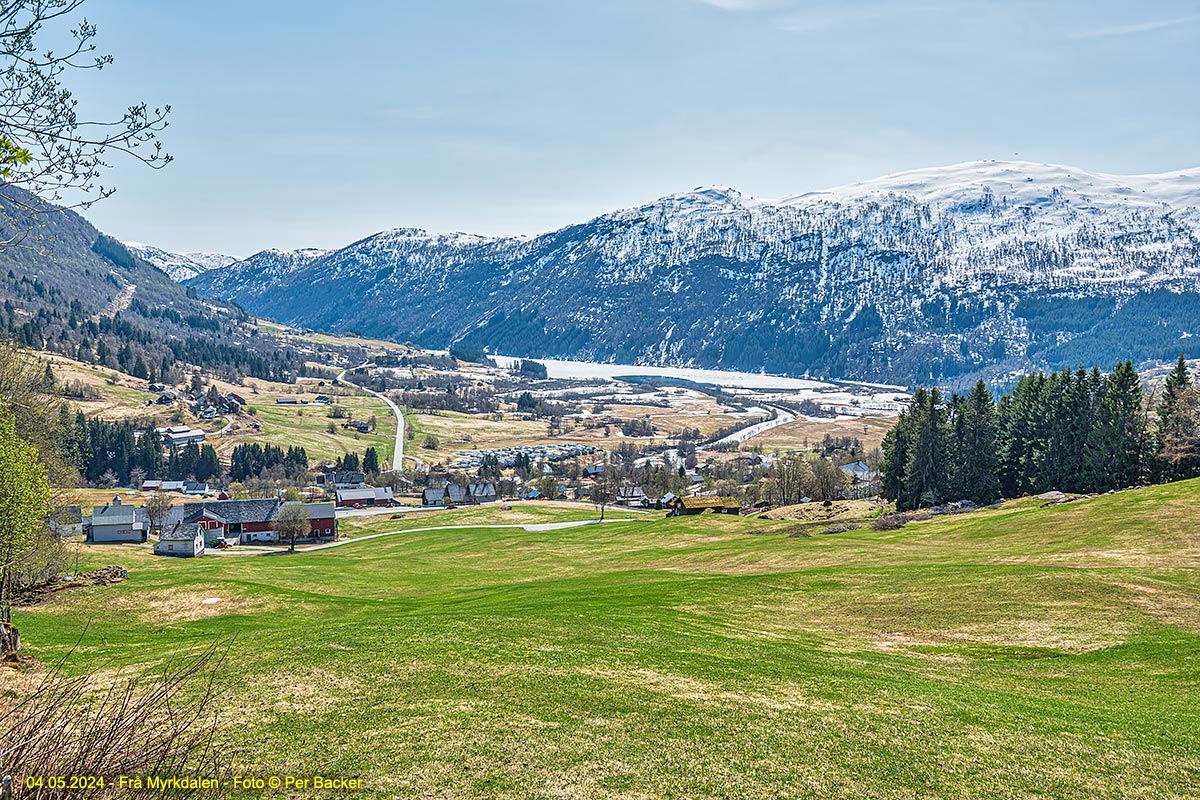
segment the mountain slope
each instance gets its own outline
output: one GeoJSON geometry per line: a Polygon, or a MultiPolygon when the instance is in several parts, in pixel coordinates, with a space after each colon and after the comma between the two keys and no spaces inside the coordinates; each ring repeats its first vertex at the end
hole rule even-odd
{"type": "Polygon", "coordinates": [[[1200,168],[1156,176],[1115,177],[1071,168],[1010,162],[977,162],[907,173],[776,201],[748,197],[724,186],[697,189],[532,238],[491,238],[403,229],[383,232],[333,252],[289,255],[273,251],[188,281],[205,294],[235,300],[252,311],[295,324],[405,338],[434,347],[457,341],[513,354],[716,367],[903,382],[933,379],[962,384],[977,375],[997,377],[1019,370],[1117,358],[1170,358],[1181,349],[1200,356],[1200,321],[1200,168]]]}
{"type": "Polygon", "coordinates": [[[185,379],[191,364],[231,379],[245,374],[285,380],[303,369],[305,356],[260,336],[252,318],[234,304],[202,298],[97,229],[76,213],[41,201],[9,186],[0,191],[0,240],[19,243],[0,248],[0,337],[10,338],[30,348],[53,351],[90,363],[124,371],[138,377],[174,381],[185,379]]]}
{"type": "Polygon", "coordinates": [[[223,268],[237,262],[237,258],[217,253],[195,253],[179,254],[166,251],[151,245],[135,242],[124,242],[125,247],[137,257],[159,268],[174,280],[180,282],[211,270],[223,268]]]}

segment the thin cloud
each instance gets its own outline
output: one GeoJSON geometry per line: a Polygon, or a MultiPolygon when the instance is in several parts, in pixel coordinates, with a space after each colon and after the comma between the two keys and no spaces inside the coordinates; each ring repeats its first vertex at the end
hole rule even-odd
{"type": "Polygon", "coordinates": [[[1161,20],[1157,20],[1089,30],[1076,33],[1071,37],[1077,39],[1094,39],[1115,37],[1148,33],[1187,25],[1200,21],[1200,14],[1190,16],[1161,20]]]}
{"type": "Polygon", "coordinates": [[[768,3],[763,0],[699,0],[702,4],[728,11],[740,11],[749,10],[765,7],[768,3]]]}

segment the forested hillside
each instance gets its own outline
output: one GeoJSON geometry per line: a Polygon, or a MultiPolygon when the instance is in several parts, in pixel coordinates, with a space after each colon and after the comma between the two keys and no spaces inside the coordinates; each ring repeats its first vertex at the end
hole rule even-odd
{"type": "Polygon", "coordinates": [[[0,332],[27,347],[52,351],[140,376],[175,383],[189,363],[230,379],[245,375],[287,380],[303,367],[301,357],[260,339],[250,316],[233,304],[201,298],[150,264],[134,256],[122,243],[101,233],[75,212],[48,205],[10,188],[0,195],[0,237],[17,242],[0,249],[0,332]]]}

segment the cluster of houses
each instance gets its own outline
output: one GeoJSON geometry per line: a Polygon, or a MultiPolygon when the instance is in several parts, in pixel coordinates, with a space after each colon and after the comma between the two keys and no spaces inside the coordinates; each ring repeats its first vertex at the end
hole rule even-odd
{"type": "Polygon", "coordinates": [[[335,471],[323,472],[319,471],[314,478],[317,486],[326,490],[327,496],[333,497],[337,507],[344,508],[388,507],[398,505],[393,489],[389,486],[381,487],[369,486],[366,482],[366,475],[360,471],[335,471]]]}
{"type": "Polygon", "coordinates": [[[317,395],[315,399],[311,402],[303,398],[297,397],[277,397],[274,402],[278,405],[304,406],[309,405],[329,406],[334,404],[333,398],[327,395],[317,395]]]}
{"type": "Polygon", "coordinates": [[[495,484],[490,481],[469,483],[465,486],[449,483],[443,486],[427,488],[422,492],[422,505],[429,507],[454,507],[494,502],[500,499],[495,484]]]}
{"type": "Polygon", "coordinates": [[[194,397],[182,393],[172,387],[158,383],[149,383],[149,390],[159,395],[154,401],[147,401],[147,404],[170,406],[178,403],[187,405],[194,414],[203,419],[212,419],[225,414],[238,414],[246,404],[246,400],[235,392],[221,393],[214,387],[207,392],[194,397]]]}
{"type": "Polygon", "coordinates": [[[528,457],[530,464],[539,463],[546,465],[596,453],[598,448],[589,445],[575,444],[547,444],[543,445],[508,447],[479,450],[468,450],[458,451],[457,457],[449,466],[453,469],[474,469],[482,466],[485,458],[492,457],[501,468],[511,468],[515,465],[519,456],[528,457]]]}
{"type": "MultiPolygon", "coordinates": [[[[202,554],[206,548],[253,543],[275,543],[280,540],[272,525],[287,502],[275,497],[244,500],[209,500],[189,503],[171,508],[153,551],[160,555],[193,556],[202,554]]],[[[125,504],[118,494],[109,504],[94,507],[91,518],[81,518],[77,524],[69,515],[53,524],[62,535],[73,534],[76,523],[92,543],[103,544],[148,542],[150,527],[143,508],[125,504]]],[[[310,530],[306,541],[334,539],[338,536],[334,503],[301,503],[309,519],[310,530]]]]}
{"type": "Polygon", "coordinates": [[[192,412],[202,419],[211,419],[224,415],[235,415],[240,414],[247,401],[240,395],[232,391],[224,394],[217,391],[214,386],[207,394],[201,394],[192,404],[191,408],[192,412]]]}

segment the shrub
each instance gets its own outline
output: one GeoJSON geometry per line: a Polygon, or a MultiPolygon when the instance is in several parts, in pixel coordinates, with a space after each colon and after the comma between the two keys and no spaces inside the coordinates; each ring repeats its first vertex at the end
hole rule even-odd
{"type": "MultiPolygon", "coordinates": [[[[96,775],[112,781],[121,775],[152,775],[204,779],[216,779],[218,758],[215,742],[214,682],[220,665],[215,646],[196,659],[167,666],[159,677],[143,682],[133,679],[96,690],[99,676],[88,674],[67,678],[61,661],[25,698],[0,700],[0,753],[4,753],[4,770],[15,786],[24,787],[27,776],[96,775]]],[[[149,788],[141,790],[125,789],[120,797],[162,798],[162,790],[149,788]]],[[[116,796],[112,786],[92,791],[68,792],[66,796],[116,796]]],[[[180,790],[170,796],[208,796],[211,792],[180,790]]]]}

